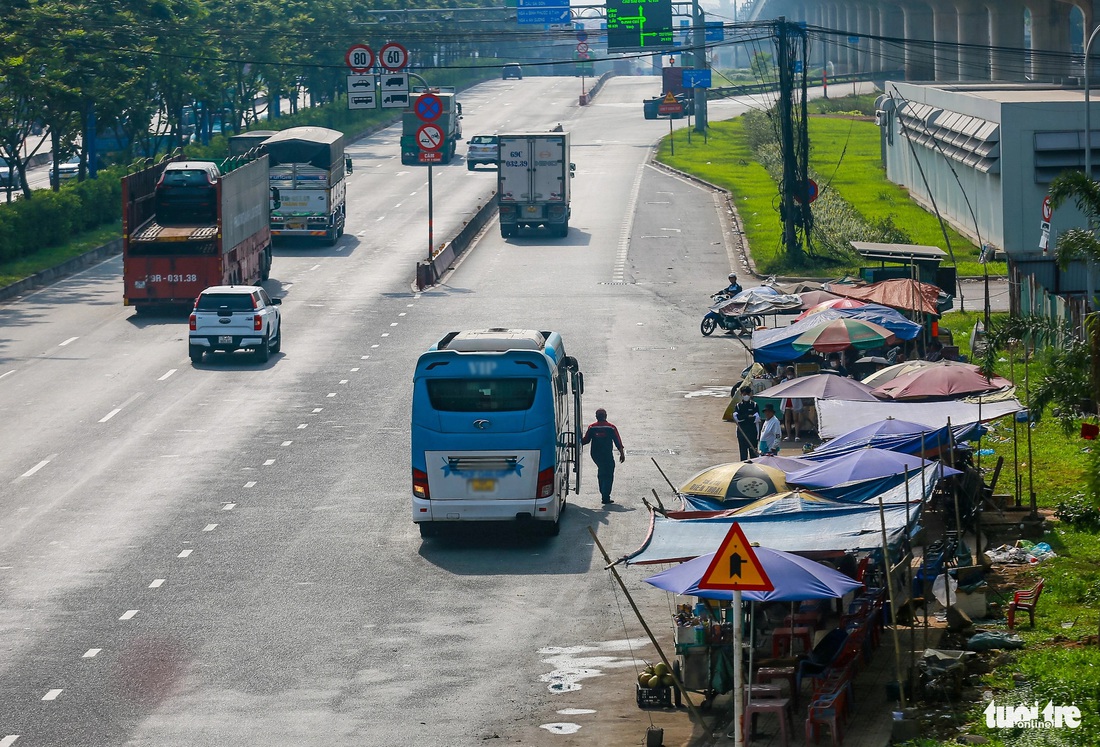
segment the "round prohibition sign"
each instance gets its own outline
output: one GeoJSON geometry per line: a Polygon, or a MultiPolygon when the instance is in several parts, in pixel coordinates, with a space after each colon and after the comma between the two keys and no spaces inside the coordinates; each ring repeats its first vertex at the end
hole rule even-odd
{"type": "Polygon", "coordinates": [[[577,44],[576,49],[578,53],[584,54],[589,51],[589,45],[582,41],[577,44]]]}
{"type": "Polygon", "coordinates": [[[434,152],[440,150],[443,144],[443,130],[437,125],[428,123],[420,126],[416,134],[416,138],[419,145],[422,150],[434,152]]]}
{"type": "Polygon", "coordinates": [[[443,109],[443,103],[439,96],[429,93],[421,94],[416,100],[415,107],[415,112],[417,116],[421,121],[428,122],[434,121],[441,116],[443,109]]]}
{"type": "Polygon", "coordinates": [[[390,72],[396,72],[401,70],[406,67],[409,61],[409,54],[407,49],[399,43],[389,42],[381,47],[379,54],[379,64],[386,70],[390,72]]]}
{"type": "Polygon", "coordinates": [[[1048,223],[1052,220],[1053,210],[1051,204],[1051,199],[1049,195],[1046,195],[1042,202],[1042,215],[1043,221],[1048,223]]]}
{"type": "Polygon", "coordinates": [[[374,65],[375,56],[370,47],[363,44],[357,44],[348,49],[345,56],[346,63],[353,73],[359,74],[368,72],[374,65]]]}

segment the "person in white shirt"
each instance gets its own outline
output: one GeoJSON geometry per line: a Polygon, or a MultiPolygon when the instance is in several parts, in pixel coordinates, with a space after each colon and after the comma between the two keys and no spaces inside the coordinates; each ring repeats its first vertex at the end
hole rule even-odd
{"type": "Polygon", "coordinates": [[[759,448],[761,455],[778,453],[782,432],[782,427],[779,420],[776,416],[774,407],[768,403],[763,409],[763,424],[760,435],[760,441],[759,448]]]}

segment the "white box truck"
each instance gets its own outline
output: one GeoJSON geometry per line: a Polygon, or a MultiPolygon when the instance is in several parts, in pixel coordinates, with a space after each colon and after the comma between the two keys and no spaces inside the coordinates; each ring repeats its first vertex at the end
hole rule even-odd
{"type": "Polygon", "coordinates": [[[498,204],[501,235],[509,238],[518,228],[544,226],[550,234],[562,237],[567,236],[570,214],[570,183],[575,167],[570,161],[570,147],[569,132],[546,132],[499,134],[498,204]]]}

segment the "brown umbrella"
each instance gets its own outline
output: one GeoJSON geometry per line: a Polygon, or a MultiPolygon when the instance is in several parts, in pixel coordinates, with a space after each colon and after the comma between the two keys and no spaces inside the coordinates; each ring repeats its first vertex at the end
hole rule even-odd
{"type": "Polygon", "coordinates": [[[953,398],[981,392],[988,392],[1012,385],[1011,381],[998,376],[987,378],[977,367],[968,365],[944,365],[940,362],[901,375],[873,390],[874,394],[884,399],[903,400],[934,398],[953,398]]]}
{"type": "Polygon", "coordinates": [[[881,281],[867,286],[853,286],[832,284],[828,287],[830,292],[847,297],[908,311],[918,311],[934,315],[939,315],[937,302],[941,291],[937,286],[906,278],[900,278],[881,281]]]}
{"type": "Polygon", "coordinates": [[[842,298],[838,295],[824,290],[812,290],[804,292],[798,294],[802,300],[802,304],[801,308],[805,310],[812,308],[826,301],[842,298]]]}

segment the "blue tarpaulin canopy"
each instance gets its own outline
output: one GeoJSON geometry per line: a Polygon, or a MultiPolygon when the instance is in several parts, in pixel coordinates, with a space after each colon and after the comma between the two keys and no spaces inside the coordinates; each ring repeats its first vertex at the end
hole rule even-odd
{"type": "Polygon", "coordinates": [[[924,467],[931,465],[943,472],[934,475],[933,479],[960,473],[960,471],[914,455],[870,447],[864,447],[820,461],[814,465],[787,474],[787,482],[809,488],[825,488],[847,483],[875,479],[908,472],[912,474],[924,467]]]}
{"type": "Polygon", "coordinates": [[[798,360],[804,353],[792,347],[794,340],[801,334],[819,325],[823,322],[835,319],[852,318],[873,322],[889,330],[902,340],[913,340],[921,333],[922,326],[905,318],[902,314],[890,308],[873,304],[854,309],[827,309],[786,327],[755,331],[752,337],[753,359],[759,363],[774,363],[798,360]]]}
{"type": "MultiPolygon", "coordinates": [[[[947,426],[936,428],[908,421],[890,418],[861,427],[840,435],[802,458],[813,461],[831,460],[839,456],[869,447],[914,455],[936,455],[951,445],[947,426]]],[[[980,434],[982,426],[976,423],[952,426],[955,444],[977,438],[980,434]]]]}
{"type": "MultiPolygon", "coordinates": [[[[673,519],[654,514],[649,535],[644,545],[625,559],[628,564],[668,563],[686,560],[717,550],[733,522],[739,523],[749,541],[788,552],[831,554],[841,552],[882,550],[882,528],[878,500],[866,504],[854,504],[827,510],[777,515],[691,519],[673,519]]],[[[892,545],[900,540],[920,513],[920,504],[893,503],[882,507],[881,513],[885,520],[888,543],[892,545]]]]}

